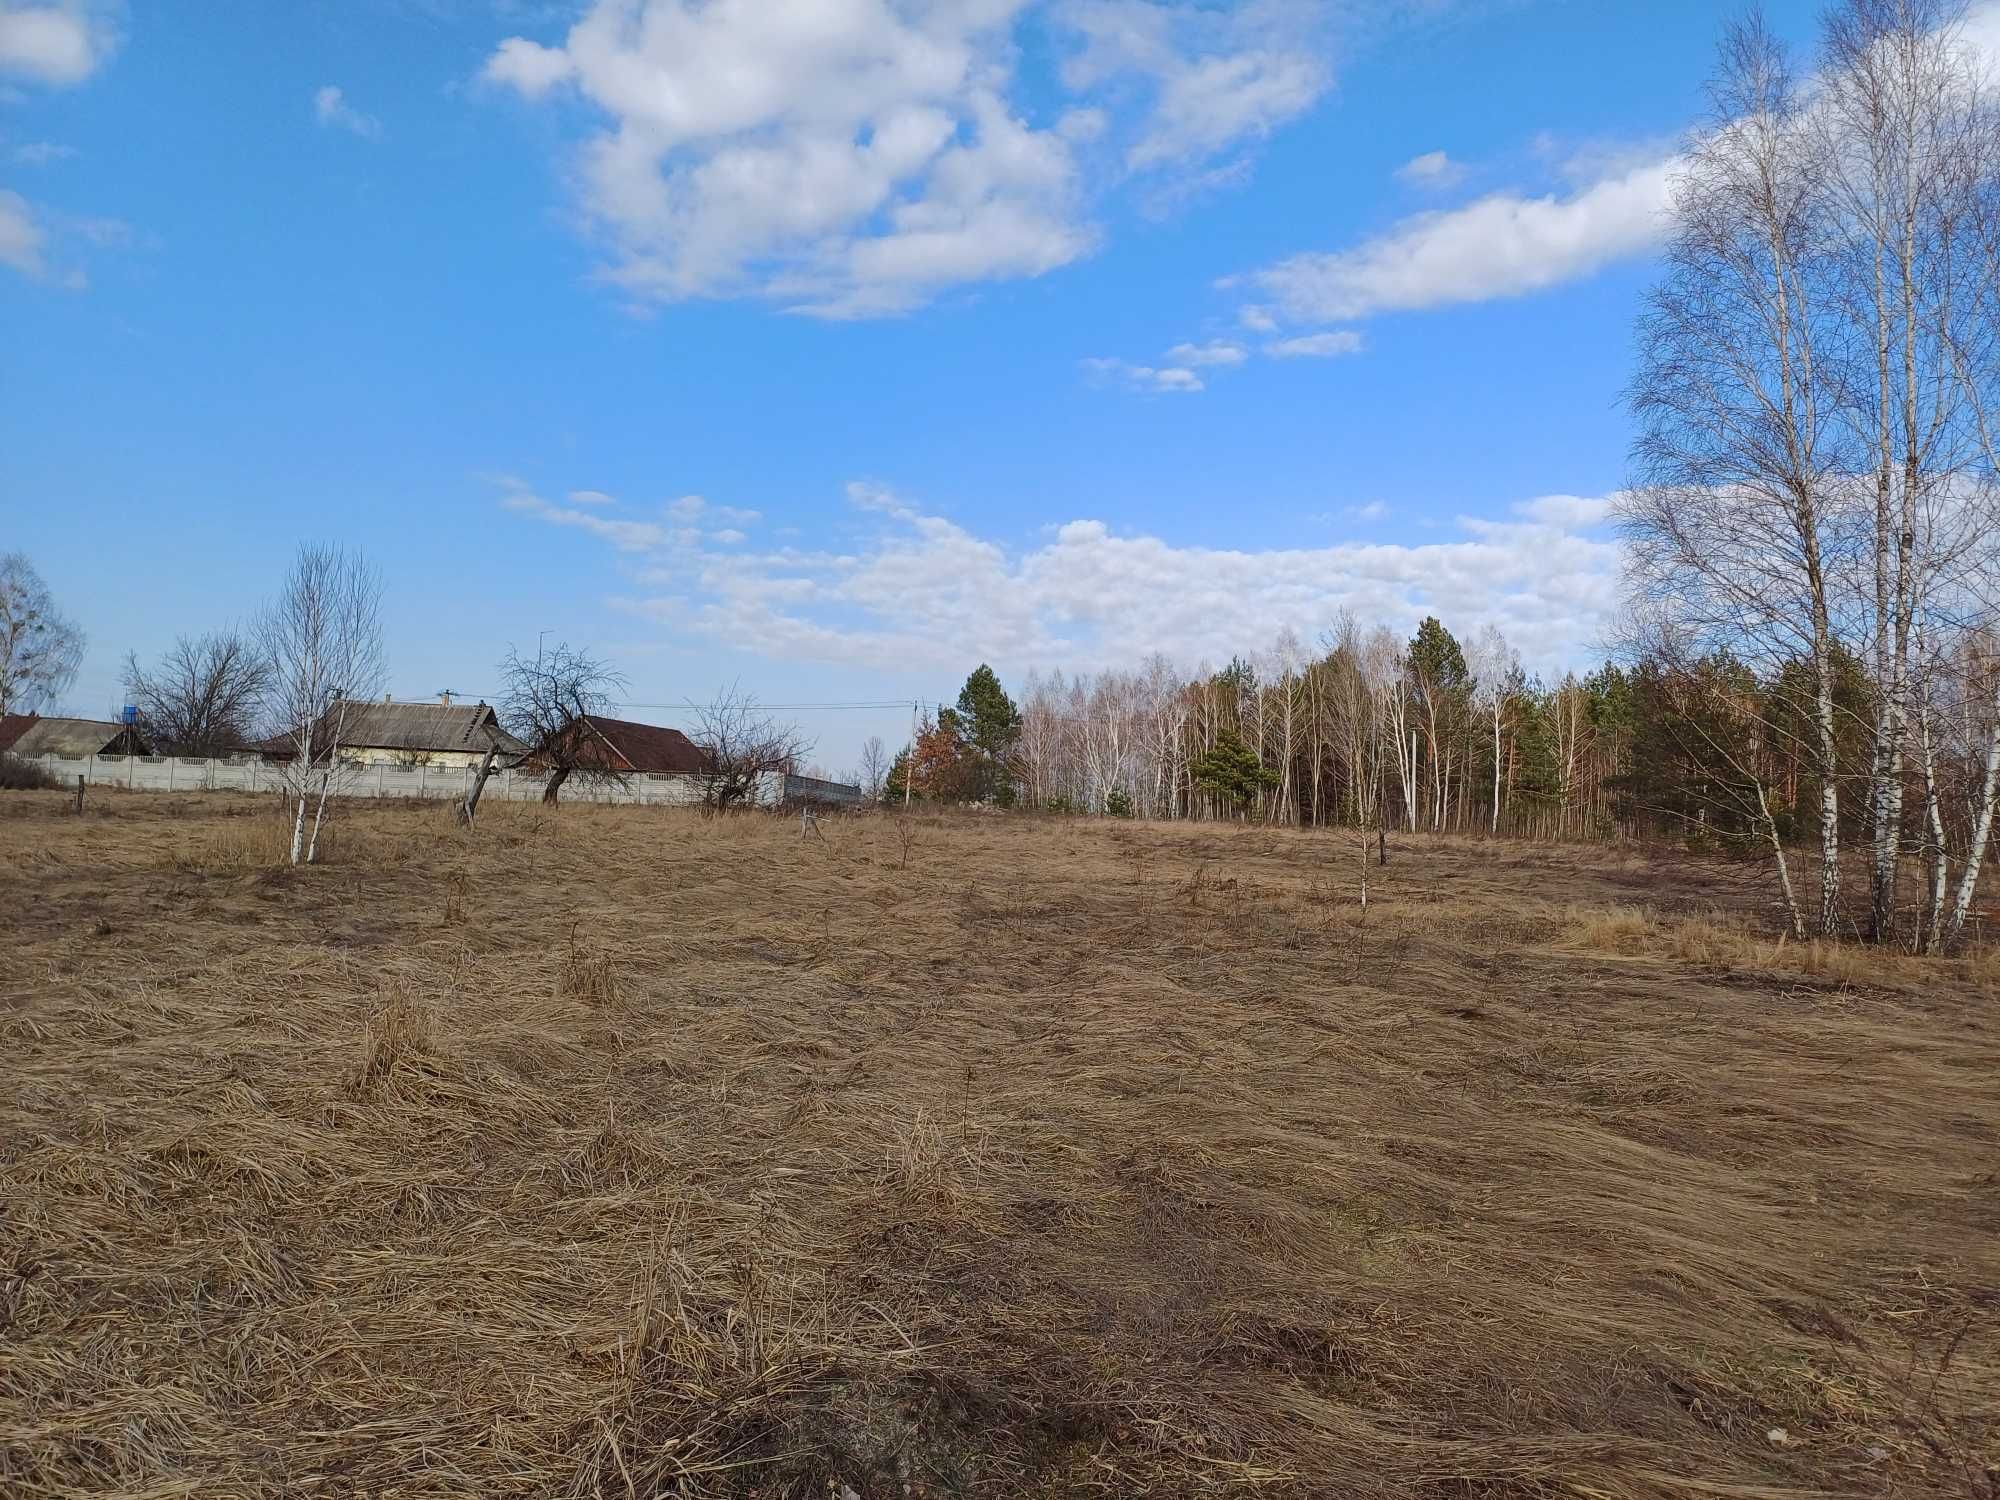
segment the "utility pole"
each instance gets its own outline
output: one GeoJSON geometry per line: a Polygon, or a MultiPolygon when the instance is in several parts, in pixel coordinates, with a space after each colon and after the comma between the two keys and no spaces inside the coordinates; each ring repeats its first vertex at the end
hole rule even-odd
{"type": "Polygon", "coordinates": [[[917,730],[919,718],[917,700],[913,700],[912,711],[910,746],[905,766],[905,806],[907,811],[911,804],[912,788],[917,747],[917,730]]]}

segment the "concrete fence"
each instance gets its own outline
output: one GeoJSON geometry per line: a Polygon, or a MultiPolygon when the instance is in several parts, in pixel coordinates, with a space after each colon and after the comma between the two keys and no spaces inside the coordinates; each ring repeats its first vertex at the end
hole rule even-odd
{"type": "MultiPolygon", "coordinates": [[[[281,767],[254,757],[204,759],[166,756],[47,756],[19,758],[44,768],[65,787],[73,787],[80,775],[87,785],[116,786],[138,791],[171,792],[231,791],[276,792],[285,786],[281,767]]],[[[386,798],[463,799],[476,776],[476,768],[347,763],[336,778],[335,791],[341,795],[386,798]]],[[[626,777],[623,785],[590,782],[573,776],[559,792],[564,801],[687,806],[701,802],[699,779],[685,774],[638,773],[626,777]]],[[[495,770],[482,795],[494,800],[537,801],[543,796],[548,776],[528,771],[495,770]]],[[[770,777],[760,801],[778,802],[784,799],[783,778],[770,777]]]]}
{"type": "MultiPolygon", "coordinates": [[[[166,756],[67,756],[52,753],[37,757],[17,757],[44,768],[65,787],[73,787],[80,775],[87,785],[112,785],[138,791],[171,792],[231,791],[275,792],[286,786],[280,766],[253,756],[208,759],[166,756]]],[[[339,795],[384,798],[463,799],[477,775],[476,768],[344,763],[334,786],[339,795]]],[[[617,784],[572,777],[560,790],[564,801],[677,806],[699,805],[703,797],[699,778],[684,773],[633,773],[617,784]]],[[[806,802],[830,805],[858,805],[863,799],[858,786],[769,772],[762,777],[755,801],[763,807],[806,802]]],[[[547,786],[546,773],[496,769],[482,795],[496,800],[539,801],[547,786]]]]}

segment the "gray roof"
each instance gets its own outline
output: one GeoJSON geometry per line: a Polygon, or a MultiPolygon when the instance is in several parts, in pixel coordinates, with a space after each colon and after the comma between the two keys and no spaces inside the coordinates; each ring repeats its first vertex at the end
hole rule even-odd
{"type": "Polygon", "coordinates": [[[341,745],[359,749],[384,749],[417,752],[482,752],[491,745],[506,754],[519,754],[527,747],[500,727],[493,709],[487,704],[399,703],[349,700],[321,721],[329,727],[338,721],[341,745]]]}
{"type": "Polygon", "coordinates": [[[88,756],[107,750],[126,733],[126,726],[116,722],[63,717],[35,716],[8,748],[11,754],[22,757],[36,757],[52,753],[67,756],[88,756]]]}

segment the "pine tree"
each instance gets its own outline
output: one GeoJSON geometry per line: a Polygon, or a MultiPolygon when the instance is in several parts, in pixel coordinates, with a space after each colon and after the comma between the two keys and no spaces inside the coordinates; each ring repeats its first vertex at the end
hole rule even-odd
{"type": "Polygon", "coordinates": [[[965,747],[972,753],[969,794],[976,799],[1011,807],[1015,797],[1015,753],[1022,727],[1022,715],[989,665],[983,663],[969,675],[958,698],[956,713],[949,709],[941,711],[940,720],[951,719],[965,747]]]}
{"type": "Polygon", "coordinates": [[[1277,775],[1259,763],[1255,755],[1233,729],[1223,729],[1218,736],[1215,745],[1192,763],[1192,776],[1195,785],[1220,796],[1235,806],[1239,812],[1246,812],[1253,807],[1261,791],[1278,783],[1277,775]]]}

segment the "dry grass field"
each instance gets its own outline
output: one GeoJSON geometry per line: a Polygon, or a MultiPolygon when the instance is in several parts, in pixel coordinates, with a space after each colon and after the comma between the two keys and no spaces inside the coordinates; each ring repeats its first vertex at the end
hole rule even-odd
{"type": "Polygon", "coordinates": [[[433,807],[344,812],[321,868],[277,869],[284,829],[260,803],[100,794],[80,819],[55,794],[11,793],[0,798],[0,1484],[5,1496],[992,1496],[1258,1494],[1458,1500],[1540,1497],[1994,1496],[2000,1453],[2000,962],[1928,963],[1773,942],[1754,872],[1609,850],[1397,839],[1361,913],[1354,835],[969,817],[826,821],[823,841],[784,821],[641,810],[496,806],[470,835],[433,807]]]}

